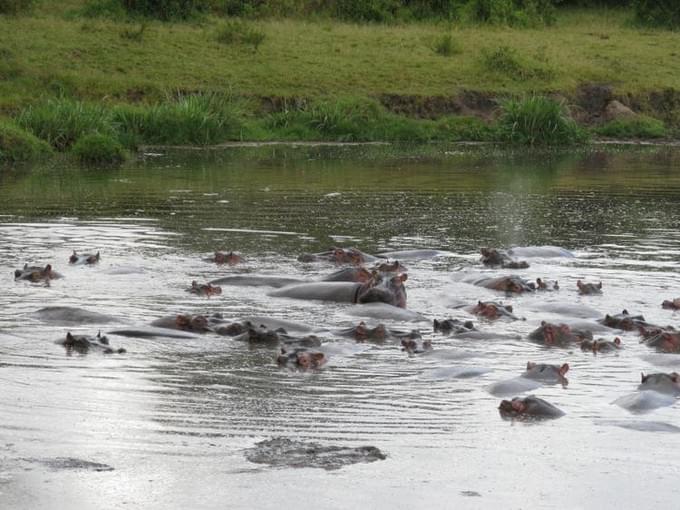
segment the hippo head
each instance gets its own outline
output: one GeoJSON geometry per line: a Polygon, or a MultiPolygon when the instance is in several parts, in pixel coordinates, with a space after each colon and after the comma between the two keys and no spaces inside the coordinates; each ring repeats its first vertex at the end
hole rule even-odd
{"type": "Polygon", "coordinates": [[[297,366],[302,369],[318,368],[326,362],[325,354],[318,352],[302,351],[297,353],[297,366]]]}
{"type": "Polygon", "coordinates": [[[520,415],[526,412],[527,407],[524,401],[516,396],[512,401],[504,400],[500,403],[499,408],[501,415],[508,416],[515,416],[520,415]]]}
{"type": "Polygon", "coordinates": [[[372,280],[363,286],[359,288],[356,301],[360,303],[383,302],[397,307],[406,308],[406,292],[403,284],[407,279],[407,274],[403,273],[392,277],[388,274],[374,273],[372,280]]]}
{"type": "Polygon", "coordinates": [[[409,354],[416,354],[426,352],[432,350],[432,345],[430,340],[426,340],[419,344],[418,340],[415,338],[404,338],[401,342],[402,347],[402,351],[405,351],[409,354]]]}
{"type": "Polygon", "coordinates": [[[374,268],[375,271],[382,272],[395,273],[404,272],[407,270],[405,266],[400,263],[400,262],[396,260],[392,262],[384,262],[377,264],[374,268]]]}
{"type": "Polygon", "coordinates": [[[72,254],[69,258],[69,262],[72,264],[75,264],[78,260],[78,256],[76,251],[74,250],[72,254]]]}
{"type": "Polygon", "coordinates": [[[332,250],[332,257],[334,261],[338,264],[345,264],[360,265],[364,262],[364,258],[361,252],[354,248],[342,248],[334,247],[332,250]]]}

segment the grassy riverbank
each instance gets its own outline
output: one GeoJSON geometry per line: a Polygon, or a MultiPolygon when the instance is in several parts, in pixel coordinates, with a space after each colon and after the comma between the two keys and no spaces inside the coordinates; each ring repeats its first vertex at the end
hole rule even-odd
{"type": "MultiPolygon", "coordinates": [[[[236,22],[209,15],[184,23],[145,22],[140,24],[82,16],[83,0],[61,2],[42,1],[28,15],[0,16],[0,118],[20,118],[27,111],[58,97],[101,106],[122,123],[151,118],[142,110],[175,108],[177,100],[196,93],[229,97],[231,129],[201,141],[188,134],[183,138],[156,137],[155,142],[211,143],[229,140],[323,139],[328,140],[391,140],[492,139],[504,98],[542,94],[558,98],[581,126],[593,127],[593,133],[664,137],[674,136],[680,121],[680,33],[634,28],[627,22],[631,14],[624,10],[559,10],[554,26],[530,29],[462,25],[451,23],[416,23],[404,25],[357,25],[328,20],[311,21],[280,19],[236,22]],[[602,132],[604,106],[613,98],[658,121],[651,129],[647,117],[602,132]]],[[[121,140],[128,146],[149,141],[139,124],[121,140]]]]}

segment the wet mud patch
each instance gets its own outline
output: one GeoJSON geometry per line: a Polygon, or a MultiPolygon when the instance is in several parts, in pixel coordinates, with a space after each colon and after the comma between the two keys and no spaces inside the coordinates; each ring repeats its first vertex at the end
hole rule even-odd
{"type": "Polygon", "coordinates": [[[55,457],[57,458],[45,459],[24,459],[27,461],[33,463],[38,463],[43,465],[54,471],[70,470],[89,471],[99,472],[114,471],[113,467],[106,464],[68,457],[55,457]]]}
{"type": "Polygon", "coordinates": [[[246,450],[244,454],[248,461],[259,464],[265,464],[273,467],[318,468],[329,470],[336,470],[348,465],[359,463],[367,463],[386,459],[386,455],[377,448],[372,446],[349,447],[322,445],[318,443],[297,441],[286,438],[275,438],[256,443],[254,447],[246,450]]]}

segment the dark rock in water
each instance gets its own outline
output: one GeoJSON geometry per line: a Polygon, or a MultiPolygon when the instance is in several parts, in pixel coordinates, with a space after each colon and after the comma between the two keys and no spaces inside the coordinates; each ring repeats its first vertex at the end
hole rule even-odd
{"type": "Polygon", "coordinates": [[[32,462],[37,462],[42,464],[53,470],[81,470],[101,472],[106,471],[113,471],[114,468],[106,464],[98,463],[80,459],[68,457],[58,457],[50,459],[25,459],[32,462]]]}
{"type": "Polygon", "coordinates": [[[266,464],[273,467],[314,468],[322,468],[328,470],[335,470],[347,465],[372,462],[387,458],[378,448],[370,446],[351,447],[333,446],[326,446],[318,443],[297,441],[286,438],[279,437],[259,442],[252,448],[245,450],[245,456],[248,461],[260,464],[266,464]]]}

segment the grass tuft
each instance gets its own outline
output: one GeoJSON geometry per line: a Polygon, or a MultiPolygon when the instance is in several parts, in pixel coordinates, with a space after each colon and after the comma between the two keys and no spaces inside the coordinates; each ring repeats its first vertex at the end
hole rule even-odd
{"type": "Polygon", "coordinates": [[[35,106],[30,106],[22,111],[17,118],[17,123],[51,145],[59,151],[64,151],[83,135],[96,132],[115,136],[116,130],[110,110],[100,104],[92,104],[65,98],[52,99],[35,106]]]}
{"type": "Polygon", "coordinates": [[[39,139],[31,133],[10,122],[0,120],[0,162],[14,162],[35,160],[49,155],[52,151],[51,147],[45,142],[39,139]]]}
{"type": "Polygon", "coordinates": [[[126,154],[122,144],[115,138],[109,135],[97,133],[91,133],[83,136],[74,143],[71,151],[82,163],[91,164],[118,164],[125,160],[126,154]]]}
{"type": "Polygon", "coordinates": [[[533,96],[519,100],[507,100],[502,106],[503,112],[498,122],[498,135],[501,140],[514,144],[534,146],[539,145],[572,145],[586,142],[587,134],[566,114],[562,104],[552,99],[542,96],[533,96]]]}
{"type": "Polygon", "coordinates": [[[263,32],[252,27],[242,21],[234,20],[228,22],[218,29],[216,38],[219,43],[227,45],[232,45],[236,44],[252,46],[256,52],[264,41],[266,37],[263,32]]]}
{"type": "Polygon", "coordinates": [[[480,62],[483,69],[488,73],[504,76],[516,81],[523,81],[531,79],[544,80],[551,80],[555,74],[553,69],[544,64],[539,64],[528,60],[524,58],[514,49],[508,46],[500,46],[493,49],[484,48],[481,53],[480,62]]]}
{"type": "Polygon", "coordinates": [[[456,40],[455,40],[451,34],[445,34],[438,38],[435,42],[433,48],[434,52],[439,55],[448,57],[453,55],[462,53],[462,49],[460,43],[456,40]]]}

